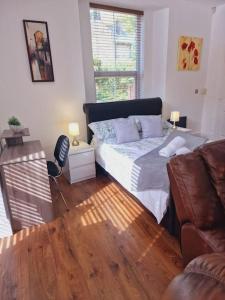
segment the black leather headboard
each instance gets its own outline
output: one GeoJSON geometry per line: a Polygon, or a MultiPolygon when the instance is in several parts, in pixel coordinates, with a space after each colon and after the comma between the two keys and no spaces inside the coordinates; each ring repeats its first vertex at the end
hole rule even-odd
{"type": "Polygon", "coordinates": [[[162,100],[159,98],[150,98],[148,99],[139,99],[126,101],[122,101],[102,103],[87,103],[83,105],[83,109],[85,114],[86,114],[87,132],[88,143],[90,143],[93,135],[92,131],[89,129],[88,124],[99,121],[118,118],[125,118],[131,115],[158,115],[162,114],[162,100]]]}

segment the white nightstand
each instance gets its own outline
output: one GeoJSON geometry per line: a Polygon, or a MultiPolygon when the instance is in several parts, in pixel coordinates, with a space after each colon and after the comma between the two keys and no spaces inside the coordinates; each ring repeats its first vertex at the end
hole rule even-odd
{"type": "Polygon", "coordinates": [[[71,184],[77,182],[96,177],[95,161],[95,157],[94,148],[87,144],[87,143],[80,141],[80,143],[78,146],[74,146],[70,145],[70,148],[66,165],[64,169],[64,174],[65,176],[71,184]]]}
{"type": "Polygon", "coordinates": [[[183,132],[189,133],[192,132],[192,129],[179,127],[176,127],[177,130],[183,132]]]}

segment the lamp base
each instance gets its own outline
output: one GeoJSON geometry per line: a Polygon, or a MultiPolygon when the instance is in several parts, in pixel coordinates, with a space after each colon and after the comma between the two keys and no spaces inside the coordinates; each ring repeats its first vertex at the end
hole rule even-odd
{"type": "Polygon", "coordinates": [[[174,120],[173,127],[171,128],[176,129],[177,125],[176,127],[176,122],[174,120]]]}
{"type": "Polygon", "coordinates": [[[72,142],[72,146],[78,146],[79,145],[79,141],[74,137],[72,142]]]}

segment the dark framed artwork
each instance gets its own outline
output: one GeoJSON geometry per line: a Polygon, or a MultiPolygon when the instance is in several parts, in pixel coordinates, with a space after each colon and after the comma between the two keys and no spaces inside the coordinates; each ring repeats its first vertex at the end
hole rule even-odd
{"type": "Polygon", "coordinates": [[[32,81],[35,82],[50,82],[54,81],[54,77],[52,60],[47,22],[41,21],[23,20],[24,29],[26,41],[28,56],[32,81]]]}

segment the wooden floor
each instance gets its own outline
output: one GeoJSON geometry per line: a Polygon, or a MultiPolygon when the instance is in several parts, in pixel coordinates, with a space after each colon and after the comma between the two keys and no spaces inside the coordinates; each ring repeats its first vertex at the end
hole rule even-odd
{"type": "Polygon", "coordinates": [[[31,228],[21,231],[12,237],[0,240],[0,300],[7,300],[17,299],[26,300],[48,300],[56,299],[60,300],[79,299],[91,300],[108,299],[113,300],[128,299],[160,299],[165,289],[174,276],[182,271],[181,255],[177,241],[168,234],[163,228],[156,224],[154,219],[116,183],[103,176],[70,186],[63,178],[60,184],[69,204],[70,212],[66,213],[62,202],[52,187],[55,211],[59,218],[49,224],[31,228]]]}

